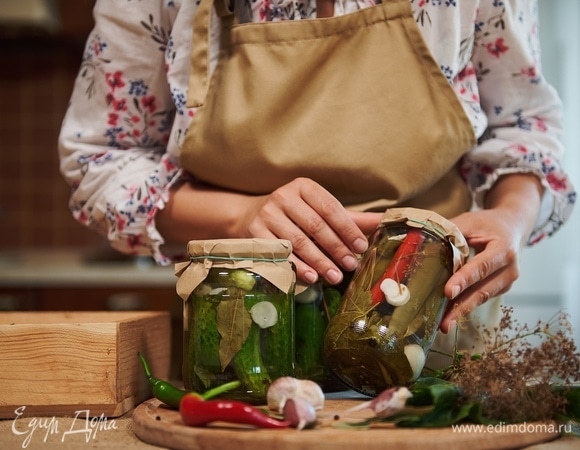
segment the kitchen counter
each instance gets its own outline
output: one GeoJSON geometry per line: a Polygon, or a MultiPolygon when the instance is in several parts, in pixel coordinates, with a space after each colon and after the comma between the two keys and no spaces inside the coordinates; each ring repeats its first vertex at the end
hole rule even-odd
{"type": "Polygon", "coordinates": [[[95,286],[118,287],[138,286],[143,287],[154,286],[159,287],[163,286],[174,287],[176,281],[173,270],[173,266],[161,267],[155,264],[150,258],[142,257],[129,258],[106,252],[84,252],[72,250],[28,250],[15,252],[0,252],[0,287],[80,287],[95,286]]]}

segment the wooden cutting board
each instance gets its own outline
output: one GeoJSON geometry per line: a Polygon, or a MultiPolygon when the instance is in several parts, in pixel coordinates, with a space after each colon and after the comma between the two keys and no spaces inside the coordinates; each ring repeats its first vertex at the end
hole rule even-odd
{"type": "MultiPolygon", "coordinates": [[[[491,431],[454,432],[452,428],[421,429],[398,428],[390,424],[379,424],[369,429],[352,429],[337,428],[335,417],[362,400],[345,397],[345,399],[326,399],[324,410],[319,415],[319,423],[316,428],[303,430],[290,429],[278,430],[256,429],[226,424],[216,424],[206,427],[189,427],[183,424],[178,412],[167,408],[156,399],[151,399],[138,406],[133,413],[133,429],[138,438],[148,443],[166,448],[185,450],[222,450],[228,448],[239,450],[297,450],[350,450],[354,448],[368,450],[395,448],[399,450],[412,450],[423,448],[448,450],[452,448],[466,448],[470,450],[495,450],[521,448],[531,445],[555,439],[559,436],[557,432],[552,432],[546,427],[534,427],[535,424],[527,424],[524,431],[506,429],[491,431]]],[[[354,421],[369,416],[369,410],[359,412],[348,418],[354,421]]]]}

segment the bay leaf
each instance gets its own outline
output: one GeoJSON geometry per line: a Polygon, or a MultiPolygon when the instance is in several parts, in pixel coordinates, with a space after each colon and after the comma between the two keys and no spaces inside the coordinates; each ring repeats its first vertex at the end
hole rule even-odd
{"type": "Polygon", "coordinates": [[[251,314],[246,310],[243,297],[240,297],[221,302],[217,307],[217,327],[221,337],[219,348],[219,356],[222,372],[229,365],[232,359],[241,348],[247,339],[252,322],[251,314]]]}

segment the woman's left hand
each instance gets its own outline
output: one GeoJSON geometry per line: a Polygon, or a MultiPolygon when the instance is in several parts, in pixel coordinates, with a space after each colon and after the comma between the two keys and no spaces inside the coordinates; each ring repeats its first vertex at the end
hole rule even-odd
{"type": "Polygon", "coordinates": [[[446,333],[453,329],[458,319],[493,297],[506,293],[518,278],[520,273],[520,251],[526,243],[536,221],[541,199],[541,185],[534,175],[510,175],[501,177],[487,197],[487,205],[489,209],[464,213],[452,219],[461,231],[475,255],[450,278],[445,287],[445,295],[452,300],[440,327],[446,333]]]}

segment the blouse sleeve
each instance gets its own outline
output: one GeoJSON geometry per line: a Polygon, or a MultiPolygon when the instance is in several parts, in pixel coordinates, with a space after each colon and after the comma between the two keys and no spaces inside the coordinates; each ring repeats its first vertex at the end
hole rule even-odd
{"type": "Polygon", "coordinates": [[[78,221],[105,236],[114,248],[124,253],[139,255],[153,255],[161,264],[170,262],[159,250],[163,241],[154,224],[155,212],[167,202],[169,187],[180,179],[180,171],[175,157],[166,152],[167,144],[175,110],[165,73],[165,61],[172,18],[175,13],[172,1],[165,7],[161,1],[137,2],[121,2],[109,0],[98,0],[93,11],[95,22],[94,28],[88,39],[80,68],[59,137],[60,170],[72,189],[69,207],[78,221]]]}
{"type": "Polygon", "coordinates": [[[475,69],[479,87],[480,102],[488,117],[488,129],[479,141],[479,145],[465,158],[463,169],[474,193],[477,204],[481,206],[484,194],[500,176],[510,173],[523,172],[533,173],[540,178],[545,189],[541,212],[530,240],[529,245],[554,233],[571,214],[576,195],[573,187],[561,164],[563,150],[560,140],[562,129],[560,100],[553,87],[548,84],[541,73],[538,31],[537,2],[528,0],[505,0],[501,2],[482,1],[476,22],[476,31],[472,65],[475,69]]]}

